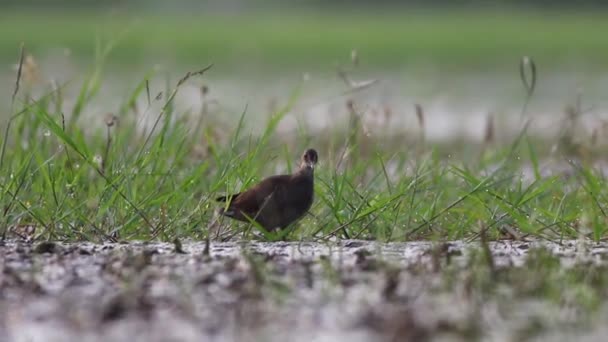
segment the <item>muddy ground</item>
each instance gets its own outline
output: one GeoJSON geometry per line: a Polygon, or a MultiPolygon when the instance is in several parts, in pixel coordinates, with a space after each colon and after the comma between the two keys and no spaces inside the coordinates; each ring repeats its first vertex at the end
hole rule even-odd
{"type": "Polygon", "coordinates": [[[386,244],[361,241],[344,241],[328,243],[225,243],[183,242],[181,249],[169,243],[90,244],[36,243],[5,241],[0,244],[0,341],[338,341],[382,341],[559,340],[600,341],[608,332],[605,323],[608,316],[604,261],[608,256],[608,244],[576,241],[558,243],[498,241],[488,244],[456,242],[444,243],[419,242],[386,244]]]}

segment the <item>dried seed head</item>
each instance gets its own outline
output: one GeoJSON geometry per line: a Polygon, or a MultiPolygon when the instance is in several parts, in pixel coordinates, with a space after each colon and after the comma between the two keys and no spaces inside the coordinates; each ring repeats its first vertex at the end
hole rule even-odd
{"type": "Polygon", "coordinates": [[[358,66],[359,64],[359,58],[357,49],[353,49],[351,52],[351,61],[354,66],[358,66]]]}
{"type": "Polygon", "coordinates": [[[23,76],[24,80],[27,84],[32,85],[36,83],[40,80],[40,73],[39,68],[33,56],[28,54],[25,58],[23,64],[23,76]]]}
{"type": "Polygon", "coordinates": [[[421,128],[423,129],[425,125],[424,112],[422,106],[419,104],[415,104],[415,109],[418,122],[421,128]]]}
{"type": "Polygon", "coordinates": [[[564,110],[564,111],[566,115],[569,119],[573,119],[578,116],[579,113],[577,107],[573,105],[569,104],[568,106],[567,104],[564,110]]]}
{"type": "Polygon", "coordinates": [[[532,58],[528,56],[524,56],[521,60],[519,65],[520,77],[523,84],[526,90],[527,96],[530,97],[534,93],[537,77],[536,66],[532,58]]]}
{"type": "Polygon", "coordinates": [[[384,119],[386,122],[390,121],[390,120],[392,116],[392,110],[390,106],[386,105],[383,108],[384,119]]]}
{"type": "Polygon", "coordinates": [[[355,112],[355,109],[354,100],[350,99],[348,99],[346,103],[346,106],[350,113],[351,111],[351,113],[355,112]]]}
{"type": "Polygon", "coordinates": [[[97,165],[99,167],[97,168],[102,168],[103,163],[103,159],[101,155],[95,155],[93,158],[93,163],[97,165]]]}
{"type": "Polygon", "coordinates": [[[495,136],[494,129],[494,122],[493,115],[489,114],[487,118],[486,127],[484,137],[484,143],[488,144],[494,141],[494,134],[495,136]]]}
{"type": "Polygon", "coordinates": [[[594,128],[592,132],[591,139],[591,145],[594,146],[597,144],[598,136],[598,129],[596,128],[594,128]]]}
{"type": "Polygon", "coordinates": [[[118,118],[112,113],[107,113],[104,118],[104,121],[107,127],[111,127],[118,123],[118,118]]]}

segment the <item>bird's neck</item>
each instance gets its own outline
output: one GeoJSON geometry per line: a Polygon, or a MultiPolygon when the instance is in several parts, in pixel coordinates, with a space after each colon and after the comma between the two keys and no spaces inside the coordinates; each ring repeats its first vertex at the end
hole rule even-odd
{"type": "Polygon", "coordinates": [[[314,175],[314,168],[312,168],[307,165],[302,165],[299,169],[295,174],[294,176],[296,175],[302,177],[300,176],[311,177],[314,175]]]}

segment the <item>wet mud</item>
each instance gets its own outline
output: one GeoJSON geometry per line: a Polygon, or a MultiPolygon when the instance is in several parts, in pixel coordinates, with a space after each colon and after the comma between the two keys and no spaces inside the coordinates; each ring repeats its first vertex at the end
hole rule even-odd
{"type": "Polygon", "coordinates": [[[608,253],[608,244],[584,241],[540,242],[497,241],[488,244],[457,242],[435,243],[427,242],[383,243],[354,240],[322,243],[311,242],[291,243],[232,242],[228,243],[181,242],[181,249],[170,243],[93,244],[89,243],[31,243],[7,241],[0,243],[0,341],[326,341],[527,340],[568,340],[575,336],[581,340],[600,341],[607,331],[603,323],[608,316],[608,307],[602,301],[603,279],[564,284],[570,274],[602,274],[608,253]]]}

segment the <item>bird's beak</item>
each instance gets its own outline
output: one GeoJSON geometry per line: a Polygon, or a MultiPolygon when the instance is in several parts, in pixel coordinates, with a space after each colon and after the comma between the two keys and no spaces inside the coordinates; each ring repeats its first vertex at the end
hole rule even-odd
{"type": "Polygon", "coordinates": [[[306,166],[309,168],[314,170],[315,164],[312,162],[306,162],[306,166]]]}

